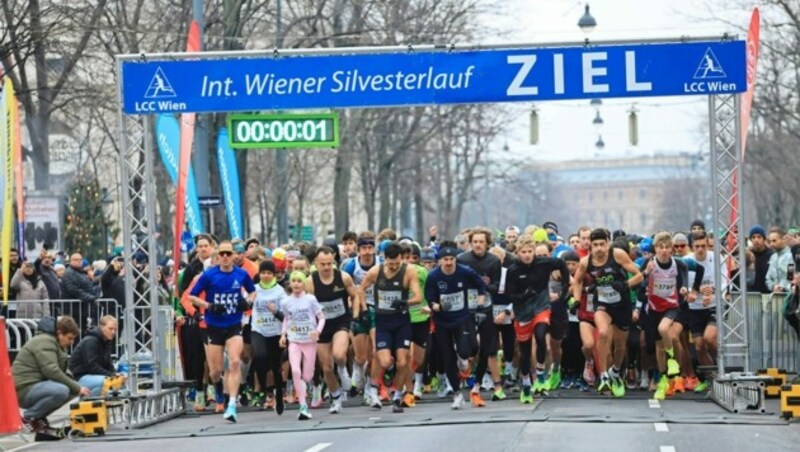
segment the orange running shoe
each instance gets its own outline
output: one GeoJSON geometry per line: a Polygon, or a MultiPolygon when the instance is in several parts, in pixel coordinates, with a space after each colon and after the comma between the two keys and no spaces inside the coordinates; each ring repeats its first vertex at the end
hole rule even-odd
{"type": "Polygon", "coordinates": [[[390,399],[387,387],[381,383],[379,393],[379,397],[382,402],[389,402],[390,399]]]}
{"type": "Polygon", "coordinates": [[[402,405],[405,407],[415,407],[416,403],[416,399],[413,393],[408,393],[408,392],[403,396],[402,405]]]}
{"type": "Polygon", "coordinates": [[[225,407],[224,403],[216,403],[215,408],[215,413],[222,413],[225,411],[225,407]]]}
{"type": "Polygon", "coordinates": [[[674,395],[675,393],[675,379],[670,379],[666,393],[666,396],[670,397],[674,395]]]}
{"type": "Polygon", "coordinates": [[[268,397],[265,402],[263,406],[264,410],[269,411],[274,411],[276,402],[274,397],[268,397]]]}
{"type": "Polygon", "coordinates": [[[679,376],[673,379],[674,383],[674,391],[677,392],[681,393],[685,393],[686,389],[685,388],[685,383],[683,378],[679,376]]]}
{"type": "Polygon", "coordinates": [[[483,407],[485,406],[485,402],[481,397],[479,392],[471,392],[470,395],[472,406],[477,407],[483,407]]]}
{"type": "Polygon", "coordinates": [[[694,391],[695,387],[696,388],[699,383],[699,381],[697,377],[686,377],[684,380],[684,388],[689,391],[694,391]]]}

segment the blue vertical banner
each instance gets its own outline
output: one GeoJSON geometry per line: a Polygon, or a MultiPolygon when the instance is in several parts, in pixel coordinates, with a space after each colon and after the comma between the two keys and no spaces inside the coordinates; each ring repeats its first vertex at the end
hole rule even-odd
{"type": "MultiPolygon", "coordinates": [[[[171,180],[174,185],[177,181],[178,163],[178,152],[180,144],[180,126],[178,121],[172,114],[159,114],[156,124],[156,133],[158,149],[171,180]]],[[[200,213],[195,180],[193,169],[190,167],[185,198],[186,210],[186,219],[189,229],[194,236],[205,231],[200,213]]]]}
{"type": "Polygon", "coordinates": [[[231,238],[238,238],[243,239],[243,227],[239,180],[238,168],[234,152],[230,147],[229,142],[227,129],[223,127],[218,131],[217,146],[217,156],[224,199],[226,214],[228,221],[231,238]]]}

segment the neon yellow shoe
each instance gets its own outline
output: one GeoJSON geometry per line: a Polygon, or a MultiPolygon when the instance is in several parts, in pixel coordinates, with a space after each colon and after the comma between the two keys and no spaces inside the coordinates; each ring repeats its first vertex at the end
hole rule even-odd
{"type": "Polygon", "coordinates": [[[654,394],[654,399],[659,400],[664,400],[666,397],[666,392],[669,386],[668,378],[664,375],[662,375],[657,386],[656,390],[654,394]]]}
{"type": "Polygon", "coordinates": [[[671,358],[667,360],[667,376],[672,377],[676,376],[680,374],[680,367],[678,363],[675,359],[671,358]]]}

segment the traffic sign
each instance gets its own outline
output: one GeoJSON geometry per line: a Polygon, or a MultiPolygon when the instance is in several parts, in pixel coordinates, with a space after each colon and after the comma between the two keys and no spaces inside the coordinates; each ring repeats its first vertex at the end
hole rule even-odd
{"type": "Polygon", "coordinates": [[[231,147],[235,149],[270,148],[309,147],[335,147],[339,145],[339,122],[337,113],[299,113],[295,114],[267,114],[257,115],[237,114],[228,116],[229,142],[231,147]]]}
{"type": "Polygon", "coordinates": [[[555,47],[539,46],[479,50],[435,49],[421,51],[377,48],[374,53],[301,55],[293,54],[270,57],[187,59],[129,59],[122,60],[123,111],[128,114],[281,110],[325,108],[376,107],[605,98],[727,94],[746,91],[745,41],[715,41],[641,43],[555,47]]]}
{"type": "Polygon", "coordinates": [[[201,208],[210,208],[217,207],[222,205],[222,197],[218,195],[214,195],[210,196],[198,196],[198,203],[201,208]]]}

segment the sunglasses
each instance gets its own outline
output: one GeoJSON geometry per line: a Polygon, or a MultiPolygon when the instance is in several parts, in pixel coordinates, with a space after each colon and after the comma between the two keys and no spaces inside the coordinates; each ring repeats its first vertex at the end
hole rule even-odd
{"type": "Polygon", "coordinates": [[[675,243],[674,248],[685,248],[688,246],[685,244],[676,244],[675,243]]]}
{"type": "Polygon", "coordinates": [[[694,248],[704,249],[707,248],[707,245],[696,244],[698,245],[694,245],[694,248]]]}
{"type": "Polygon", "coordinates": [[[218,252],[219,256],[225,257],[229,257],[233,255],[233,252],[231,251],[222,251],[218,252]]]}

